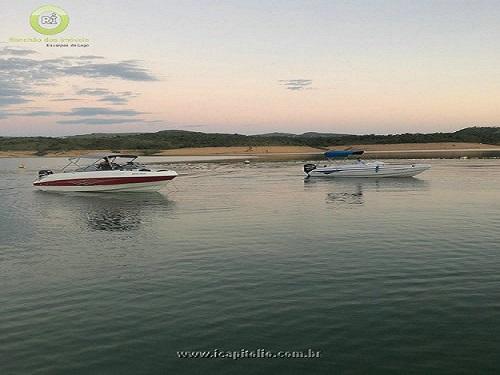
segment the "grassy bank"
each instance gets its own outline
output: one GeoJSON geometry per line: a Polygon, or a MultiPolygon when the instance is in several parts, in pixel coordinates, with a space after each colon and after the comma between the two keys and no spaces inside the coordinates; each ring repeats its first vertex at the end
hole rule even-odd
{"type": "MultiPolygon", "coordinates": [[[[378,144],[374,145],[356,144],[350,147],[366,150],[362,158],[392,159],[449,158],[472,157],[500,157],[500,146],[477,143],[454,143],[390,144],[378,144]]],[[[268,160],[321,159],[326,149],[303,146],[260,146],[258,147],[209,147],[187,148],[164,150],[156,150],[154,156],[250,156],[268,160]]],[[[120,150],[100,149],[80,150],[48,152],[42,156],[49,157],[73,157],[91,154],[98,155],[119,152],[125,154],[152,155],[141,150],[127,149],[120,150]]],[[[0,157],[29,157],[38,156],[33,151],[0,151],[0,157]]],[[[331,148],[344,148],[346,147],[331,146],[331,148]]]]}
{"type": "Polygon", "coordinates": [[[300,135],[275,133],[260,135],[249,135],[193,132],[176,130],[167,130],[154,133],[124,134],[92,134],[64,137],[0,137],[0,152],[25,152],[39,156],[70,153],[87,152],[94,150],[110,150],[114,151],[135,150],[139,153],[145,155],[166,154],[170,151],[177,155],[190,155],[197,153],[210,154],[214,152],[223,153],[226,147],[230,153],[242,154],[249,153],[269,153],[300,152],[320,150],[331,148],[343,148],[354,145],[362,145],[366,149],[372,146],[388,147],[392,145],[420,145],[417,147],[439,147],[438,144],[460,143],[500,145],[500,128],[494,127],[473,127],[460,130],[452,133],[406,134],[374,135],[353,135],[326,133],[305,133],[300,135]],[[436,146],[423,146],[431,143],[436,146]]]}

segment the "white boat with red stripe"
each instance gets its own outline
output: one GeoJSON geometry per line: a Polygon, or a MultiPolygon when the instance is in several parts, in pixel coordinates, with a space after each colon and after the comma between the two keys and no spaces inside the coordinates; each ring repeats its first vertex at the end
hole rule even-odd
{"type": "Polygon", "coordinates": [[[64,167],[61,172],[55,173],[50,170],[40,170],[38,179],[32,183],[35,188],[45,191],[74,192],[133,192],[156,191],[160,189],[177,176],[177,172],[166,169],[153,170],[140,163],[136,162],[137,156],[132,155],[113,154],[99,157],[93,156],[88,156],[69,159],[70,163],[64,167]],[[82,167],[78,163],[81,158],[90,158],[95,161],[88,166],[82,167]],[[72,166],[76,166],[76,169],[68,170],[72,166]]]}

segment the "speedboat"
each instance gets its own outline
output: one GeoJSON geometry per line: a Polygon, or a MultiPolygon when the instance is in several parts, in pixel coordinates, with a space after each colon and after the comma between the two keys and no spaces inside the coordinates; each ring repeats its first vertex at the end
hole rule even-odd
{"type": "Polygon", "coordinates": [[[177,172],[166,169],[153,170],[148,168],[144,165],[136,162],[137,155],[128,155],[114,154],[99,157],[85,156],[87,157],[70,158],[68,164],[58,173],[45,169],[39,171],[37,180],[33,182],[33,186],[39,190],[48,191],[73,192],[103,192],[118,191],[131,192],[156,191],[160,189],[177,176],[177,172]],[[83,167],[77,163],[81,158],[93,159],[93,163],[83,167]],[[76,166],[76,169],[68,170],[71,166],[76,166]]]}
{"type": "MultiPolygon", "coordinates": [[[[369,177],[373,178],[392,177],[412,177],[431,168],[429,164],[387,164],[380,161],[367,162],[358,158],[356,162],[344,164],[337,164],[321,166],[309,163],[304,165],[303,169],[308,177],[339,177],[362,178],[369,177]]],[[[359,150],[342,150],[338,151],[332,150],[323,154],[329,159],[342,157],[347,158],[354,155],[361,155],[365,151],[359,150]]]]}

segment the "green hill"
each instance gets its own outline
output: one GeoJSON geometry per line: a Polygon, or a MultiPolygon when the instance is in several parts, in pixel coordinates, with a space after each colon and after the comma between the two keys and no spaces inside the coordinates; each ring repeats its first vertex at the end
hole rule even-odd
{"type": "Polygon", "coordinates": [[[307,132],[302,134],[286,133],[274,132],[272,133],[258,134],[254,136],[263,137],[301,137],[306,138],[327,137],[340,137],[350,135],[348,134],[327,133],[311,132],[307,132]]]}
{"type": "Polygon", "coordinates": [[[166,130],[153,133],[131,133],[117,134],[107,133],[101,134],[97,133],[93,134],[63,137],[0,137],[0,151],[32,151],[40,156],[49,151],[87,150],[102,149],[119,150],[124,149],[155,150],[194,147],[241,146],[261,146],[292,145],[316,147],[326,147],[334,145],[369,144],[421,143],[436,142],[471,142],[493,144],[500,145],[500,127],[470,127],[451,133],[431,133],[427,134],[413,133],[390,135],[345,135],[311,132],[300,135],[291,136],[283,133],[273,133],[263,136],[254,135],[250,136],[238,134],[210,133],[195,132],[179,130],[166,130]]]}

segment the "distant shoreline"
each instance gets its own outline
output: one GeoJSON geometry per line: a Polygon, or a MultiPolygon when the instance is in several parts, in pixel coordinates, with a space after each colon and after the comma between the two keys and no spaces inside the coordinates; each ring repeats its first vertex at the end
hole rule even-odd
{"type": "MultiPolygon", "coordinates": [[[[393,158],[398,159],[445,158],[476,157],[500,157],[500,146],[477,143],[444,142],[440,143],[418,143],[384,144],[334,146],[330,148],[343,149],[350,147],[365,150],[364,158],[377,158],[382,159],[393,158]]],[[[272,160],[291,160],[315,158],[320,158],[326,149],[303,146],[257,146],[255,147],[208,147],[161,150],[150,155],[145,155],[143,150],[120,150],[121,153],[130,153],[142,156],[246,156],[272,160]]],[[[91,154],[97,154],[116,153],[116,151],[106,150],[72,150],[63,152],[49,152],[41,157],[73,157],[91,154]]],[[[33,151],[0,151],[0,158],[16,158],[37,157],[33,151]]]]}

